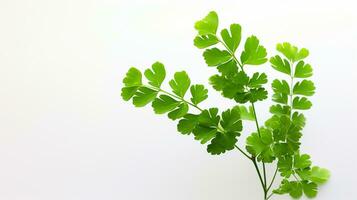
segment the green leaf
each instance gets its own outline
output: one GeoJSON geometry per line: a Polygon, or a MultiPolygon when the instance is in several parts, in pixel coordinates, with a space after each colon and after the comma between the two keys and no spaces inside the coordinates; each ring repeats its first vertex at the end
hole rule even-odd
{"type": "Polygon", "coordinates": [[[152,106],[156,114],[163,114],[172,110],[176,108],[180,103],[180,102],[176,100],[169,96],[165,95],[161,95],[153,101],[152,106]]]}
{"type": "Polygon", "coordinates": [[[142,107],[153,101],[156,97],[158,93],[158,91],[151,89],[150,89],[146,87],[140,87],[136,93],[135,94],[133,98],[133,104],[137,107],[142,107]]]}
{"type": "Polygon", "coordinates": [[[192,85],[190,89],[192,97],[191,100],[192,103],[196,105],[208,98],[208,91],[209,90],[205,89],[204,85],[196,84],[197,85],[192,85]]]}
{"type": "Polygon", "coordinates": [[[216,44],[220,41],[218,39],[215,35],[209,34],[207,35],[199,35],[195,37],[194,41],[194,45],[199,48],[202,49],[203,49],[216,44]]]}
{"type": "Polygon", "coordinates": [[[231,132],[223,133],[218,132],[215,137],[211,140],[211,142],[207,147],[207,151],[213,155],[218,155],[226,152],[227,151],[234,149],[235,145],[237,141],[236,136],[237,136],[236,133],[231,132]]]}
{"type": "Polygon", "coordinates": [[[190,79],[186,72],[184,71],[180,71],[182,72],[176,72],[174,75],[174,79],[170,80],[169,85],[170,85],[172,89],[175,94],[182,98],[184,97],[187,91],[190,86],[190,79]]]}
{"type": "Polygon", "coordinates": [[[159,62],[157,62],[152,65],[152,69],[149,69],[145,70],[144,74],[147,79],[149,80],[149,84],[156,87],[160,88],[161,85],[165,78],[166,74],[166,72],[163,64],[159,62]]]}
{"type": "Polygon", "coordinates": [[[241,105],[240,106],[236,106],[233,108],[238,109],[239,109],[240,114],[240,118],[243,120],[255,121],[254,113],[253,108],[252,106],[249,106],[249,111],[245,106],[241,105]]]}
{"type": "Polygon", "coordinates": [[[292,116],[292,122],[297,126],[302,129],[305,125],[305,122],[306,120],[303,114],[296,112],[294,112],[292,116]]]}
{"type": "Polygon", "coordinates": [[[272,82],[272,86],[273,90],[275,93],[279,93],[289,95],[290,93],[290,89],[289,85],[285,80],[281,80],[281,81],[277,79],[276,79],[272,82]]]}
{"type": "Polygon", "coordinates": [[[215,66],[220,65],[230,60],[232,57],[229,52],[225,50],[221,50],[217,48],[214,48],[210,49],[206,49],[203,54],[203,56],[207,65],[210,66],[215,66]]]}
{"type": "Polygon", "coordinates": [[[278,194],[284,194],[288,193],[291,197],[296,198],[296,199],[301,197],[303,193],[302,183],[295,181],[289,181],[286,179],[284,179],[281,183],[281,184],[278,189],[274,190],[273,193],[278,194]]]}
{"type": "Polygon", "coordinates": [[[250,89],[250,102],[252,102],[253,103],[257,101],[261,101],[267,98],[268,93],[267,92],[264,88],[253,88],[255,89],[250,89]]]}
{"type": "Polygon", "coordinates": [[[178,131],[183,134],[190,134],[193,130],[198,124],[199,123],[198,119],[198,115],[190,114],[186,114],[179,122],[177,126],[178,131]]]}
{"type": "Polygon", "coordinates": [[[243,52],[241,53],[241,57],[240,57],[242,64],[257,65],[264,64],[267,60],[266,55],[267,57],[267,53],[265,48],[261,45],[259,45],[259,41],[256,36],[252,36],[248,37],[245,43],[245,47],[243,52]]]}
{"type": "Polygon", "coordinates": [[[221,32],[221,35],[224,42],[230,50],[234,53],[238,47],[240,43],[241,39],[241,26],[238,24],[234,24],[230,25],[230,34],[229,31],[227,29],[223,29],[221,32]]]}
{"type": "Polygon", "coordinates": [[[305,181],[303,183],[302,181],[302,186],[304,194],[309,198],[313,198],[316,197],[318,190],[317,192],[318,188],[317,190],[317,184],[312,182],[309,183],[305,181]]]}
{"type": "Polygon", "coordinates": [[[278,71],[286,74],[291,75],[291,68],[288,60],[284,59],[284,60],[278,55],[275,56],[270,58],[270,63],[271,63],[273,68],[278,71]]]}
{"type": "Polygon", "coordinates": [[[227,85],[228,80],[223,76],[218,75],[214,75],[209,78],[209,84],[211,84],[215,90],[220,91],[222,91],[227,85]]]}
{"type": "Polygon", "coordinates": [[[277,105],[272,105],[270,108],[270,113],[272,113],[272,114],[280,116],[281,115],[287,115],[289,116],[291,111],[290,110],[290,106],[283,106],[279,104],[275,104],[277,105]]]}
{"type": "Polygon", "coordinates": [[[127,101],[131,99],[139,88],[141,87],[142,83],[142,76],[141,72],[137,69],[133,67],[131,68],[130,68],[126,74],[125,78],[123,80],[124,86],[121,91],[121,95],[124,100],[127,101]]]}
{"type": "Polygon", "coordinates": [[[315,166],[311,169],[311,171],[310,180],[318,184],[322,184],[326,182],[330,177],[330,173],[329,170],[315,166]]]}
{"type": "Polygon", "coordinates": [[[272,99],[273,101],[278,103],[287,104],[288,102],[288,96],[287,94],[283,94],[279,93],[277,94],[273,94],[272,99]]]}
{"type": "Polygon", "coordinates": [[[280,172],[282,177],[284,177],[289,178],[293,173],[293,160],[291,156],[286,156],[279,158],[278,164],[277,164],[279,172],[280,172]]]}
{"type": "Polygon", "coordinates": [[[290,181],[290,188],[289,195],[294,198],[299,198],[301,197],[303,193],[302,184],[296,181],[292,181],[291,183],[290,181]]]}
{"type": "Polygon", "coordinates": [[[224,76],[228,76],[231,77],[238,73],[238,67],[235,61],[233,60],[235,59],[231,59],[231,60],[218,66],[217,68],[220,73],[224,76]]]}
{"type": "Polygon", "coordinates": [[[216,108],[210,108],[210,109],[202,111],[198,118],[200,125],[206,126],[209,127],[217,127],[218,124],[220,120],[220,116],[218,116],[218,109],[216,108]]]}
{"type": "Polygon", "coordinates": [[[265,73],[261,73],[255,72],[257,73],[254,73],[252,77],[250,79],[248,85],[248,87],[253,88],[258,88],[262,86],[264,84],[268,82],[267,75],[265,73]]]}
{"type": "Polygon", "coordinates": [[[267,129],[261,127],[260,131],[260,135],[257,133],[252,133],[246,140],[246,148],[249,153],[257,157],[258,161],[269,162],[271,162],[275,159],[271,146],[273,143],[273,137],[271,131],[267,129]]]}
{"type": "Polygon", "coordinates": [[[298,61],[305,58],[309,55],[309,51],[307,49],[303,48],[299,51],[297,47],[290,44],[290,43],[285,42],[281,44],[277,44],[277,50],[283,54],[288,59],[293,62],[298,61]]]}
{"type": "Polygon", "coordinates": [[[137,69],[133,67],[131,67],[126,74],[125,78],[123,80],[124,85],[127,87],[137,86],[141,86],[142,84],[142,76],[141,72],[137,69]]]}
{"type": "Polygon", "coordinates": [[[127,101],[131,99],[140,87],[141,86],[133,86],[129,87],[123,87],[121,90],[121,95],[123,99],[123,100],[127,101]]]}
{"type": "Polygon", "coordinates": [[[204,35],[211,34],[215,35],[217,31],[218,25],[218,16],[216,12],[212,11],[207,15],[203,19],[196,22],[194,28],[198,31],[199,35],[204,35]]]}
{"type": "Polygon", "coordinates": [[[301,154],[303,155],[296,154],[294,157],[294,167],[298,169],[302,169],[307,168],[311,166],[311,163],[310,156],[306,154],[301,154]]]}
{"type": "Polygon", "coordinates": [[[309,96],[312,96],[315,92],[315,87],[313,82],[309,80],[304,80],[300,82],[297,82],[294,86],[293,90],[293,94],[309,96]]]}
{"type": "Polygon", "coordinates": [[[297,78],[307,78],[312,76],[313,74],[313,70],[310,64],[305,64],[304,61],[299,61],[296,66],[295,69],[294,77],[297,78]]]}
{"type": "Polygon", "coordinates": [[[229,109],[223,112],[222,114],[222,118],[220,122],[221,127],[227,132],[231,132],[236,133],[242,131],[242,123],[239,110],[235,108],[231,109],[229,109]]]}
{"type": "Polygon", "coordinates": [[[307,98],[303,97],[295,97],[293,100],[293,109],[306,110],[311,108],[312,104],[307,98]]]}
{"type": "Polygon", "coordinates": [[[205,144],[206,143],[216,136],[217,132],[217,129],[212,127],[202,126],[203,125],[199,125],[194,128],[193,133],[195,137],[195,139],[201,141],[201,144],[205,144]]]}
{"type": "Polygon", "coordinates": [[[182,103],[177,107],[178,108],[168,113],[168,117],[173,120],[175,120],[181,118],[186,115],[189,109],[189,107],[187,103],[182,103]]]}

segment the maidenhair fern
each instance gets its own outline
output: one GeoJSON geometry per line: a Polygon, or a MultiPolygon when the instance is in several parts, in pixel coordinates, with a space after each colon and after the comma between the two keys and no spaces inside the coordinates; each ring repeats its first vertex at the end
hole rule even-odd
{"type": "Polygon", "coordinates": [[[143,74],[148,81],[143,81],[143,76],[140,70],[133,67],[129,69],[123,81],[122,96],[125,101],[131,100],[136,107],[142,107],[151,103],[156,114],[167,114],[170,119],[178,121],[177,128],[180,133],[186,135],[191,135],[202,144],[207,144],[207,152],[213,155],[219,155],[231,150],[236,149],[251,162],[256,170],[263,190],[264,200],[268,199],[275,194],[288,194],[294,198],[299,198],[304,195],[310,198],[317,196],[318,186],[326,182],[330,176],[328,170],[317,166],[313,166],[309,155],[301,152],[300,147],[300,141],[306,119],[302,112],[311,108],[312,104],[308,97],[312,96],[315,91],[314,83],[309,79],[312,75],[312,67],[303,60],[309,55],[309,51],[304,48],[300,49],[286,42],[277,45],[278,54],[268,59],[266,50],[260,43],[257,37],[253,35],[247,38],[241,52],[237,52],[241,42],[241,27],[238,23],[230,25],[229,29],[224,29],[217,35],[218,17],[215,12],[210,12],[206,17],[196,22],[194,26],[198,33],[194,40],[194,45],[200,49],[204,49],[203,56],[205,61],[209,67],[217,68],[218,72],[209,78],[209,83],[224,97],[235,101],[237,105],[220,113],[219,108],[202,108],[199,104],[208,98],[208,90],[202,84],[192,84],[186,71],[176,72],[173,77],[168,83],[172,91],[163,90],[161,86],[166,77],[166,71],[164,65],[159,62],[154,63],[150,69],[146,69],[143,74]],[[255,104],[268,98],[267,86],[268,78],[266,74],[257,72],[249,74],[244,71],[252,65],[262,65],[269,61],[273,69],[286,75],[286,79],[274,79],[271,85],[273,92],[272,99],[274,103],[270,108],[271,117],[262,124],[258,122],[255,104]],[[256,130],[247,137],[245,149],[237,145],[237,141],[242,134],[243,126],[242,120],[255,122],[256,130]],[[277,174],[281,175],[282,179],[279,188],[271,189],[277,174]],[[266,165],[276,165],[275,173],[268,177],[266,165]],[[240,54],[239,59],[235,54],[240,54]]]}

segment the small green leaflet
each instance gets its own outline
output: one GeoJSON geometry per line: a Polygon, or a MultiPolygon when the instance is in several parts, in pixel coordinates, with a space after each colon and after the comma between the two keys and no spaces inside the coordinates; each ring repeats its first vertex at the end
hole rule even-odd
{"type": "Polygon", "coordinates": [[[303,48],[299,51],[297,47],[290,44],[290,43],[285,42],[281,44],[277,44],[277,45],[276,49],[283,54],[288,59],[293,62],[301,60],[305,58],[309,55],[309,51],[307,49],[303,48]]]}
{"type": "Polygon", "coordinates": [[[248,87],[253,88],[258,88],[262,86],[262,85],[267,83],[268,82],[267,75],[265,73],[261,73],[257,72],[253,74],[249,81],[248,86],[248,87]]]}
{"type": "Polygon", "coordinates": [[[167,112],[171,111],[177,107],[180,103],[180,102],[167,95],[160,95],[159,97],[155,99],[152,103],[152,107],[153,107],[155,113],[158,114],[163,114],[167,112]]]}
{"type": "Polygon", "coordinates": [[[275,159],[273,153],[271,146],[273,143],[273,137],[271,131],[267,129],[261,127],[260,131],[260,135],[257,133],[252,133],[246,140],[246,148],[249,153],[257,157],[258,161],[261,161],[269,163],[273,161],[275,159]]]}
{"type": "Polygon", "coordinates": [[[177,107],[178,108],[168,113],[168,117],[173,120],[179,119],[180,118],[186,115],[189,109],[189,107],[187,103],[182,103],[177,107]]]}
{"type": "Polygon", "coordinates": [[[284,179],[281,184],[279,188],[278,189],[273,191],[273,193],[279,194],[283,194],[288,193],[291,197],[296,198],[300,198],[302,196],[303,192],[302,186],[300,182],[294,181],[289,181],[286,179],[284,179]]]}
{"type": "Polygon", "coordinates": [[[153,101],[156,97],[158,93],[158,91],[145,87],[140,87],[135,94],[133,98],[133,104],[137,107],[142,107],[153,101]]]}
{"type": "Polygon", "coordinates": [[[131,67],[126,74],[125,79],[124,77],[123,82],[125,87],[122,88],[121,94],[122,98],[126,101],[130,100],[142,84],[142,76],[141,72],[137,69],[133,67],[131,67]]]}
{"type": "Polygon", "coordinates": [[[218,124],[220,120],[220,116],[218,114],[218,109],[216,108],[210,108],[210,109],[202,111],[198,118],[200,124],[207,127],[217,127],[218,124]]]}
{"type": "Polygon", "coordinates": [[[302,186],[304,194],[309,198],[313,198],[316,197],[317,193],[317,185],[316,183],[304,181],[303,183],[302,181],[302,186]]]}
{"type": "Polygon", "coordinates": [[[293,109],[306,110],[311,108],[312,104],[306,97],[295,97],[293,100],[293,109]]]}
{"type": "Polygon", "coordinates": [[[276,93],[279,93],[289,95],[290,93],[290,88],[288,83],[284,80],[281,81],[277,79],[275,79],[272,84],[273,91],[276,93]]]}
{"type": "Polygon", "coordinates": [[[237,74],[238,72],[238,67],[235,61],[233,60],[235,59],[231,59],[231,60],[218,66],[217,68],[220,73],[224,76],[231,77],[237,74]]]}
{"type": "Polygon", "coordinates": [[[220,122],[221,127],[226,131],[229,132],[238,132],[242,131],[242,123],[239,109],[233,108],[234,109],[229,109],[223,112],[222,114],[222,118],[220,122]]]}
{"type": "Polygon", "coordinates": [[[204,51],[203,55],[207,65],[210,66],[215,66],[220,65],[228,61],[232,58],[231,54],[227,51],[225,50],[221,50],[217,48],[211,48],[213,49],[208,49],[204,51]]]}
{"type": "Polygon", "coordinates": [[[311,171],[310,180],[318,184],[322,184],[326,182],[330,177],[330,173],[327,169],[318,167],[316,166],[314,166],[311,171]]]}
{"type": "Polygon", "coordinates": [[[199,35],[195,37],[194,41],[194,45],[198,48],[203,49],[213,45],[217,44],[219,41],[215,35],[214,35],[208,34],[210,35],[199,35]]]}
{"type": "Polygon", "coordinates": [[[218,132],[215,137],[211,140],[211,142],[207,147],[207,151],[213,155],[218,155],[226,152],[226,151],[234,149],[235,145],[237,141],[236,137],[237,137],[236,133],[231,132],[223,133],[218,132]]]}
{"type": "Polygon", "coordinates": [[[264,88],[260,87],[261,88],[256,88],[250,89],[249,94],[250,92],[250,102],[255,103],[253,102],[260,101],[261,101],[267,98],[268,94],[266,90],[264,88]]]}
{"type": "Polygon", "coordinates": [[[277,166],[278,166],[278,169],[281,174],[282,178],[283,177],[289,178],[293,173],[293,160],[292,156],[283,156],[279,158],[277,166]]]}
{"type": "Polygon", "coordinates": [[[240,114],[240,118],[243,120],[255,121],[254,113],[253,108],[252,106],[249,106],[248,110],[245,106],[241,105],[240,106],[236,106],[233,108],[238,109],[239,109],[240,114]]]}
{"type": "Polygon", "coordinates": [[[241,26],[238,24],[231,24],[230,27],[230,32],[226,29],[224,29],[221,31],[221,35],[224,42],[226,44],[230,51],[234,53],[238,47],[240,43],[241,39],[241,26]]]}
{"type": "Polygon", "coordinates": [[[208,98],[208,91],[209,90],[205,89],[204,85],[196,84],[197,85],[192,85],[190,89],[191,95],[192,95],[191,102],[196,105],[200,103],[206,99],[208,98]]]}
{"type": "Polygon", "coordinates": [[[157,62],[152,65],[152,69],[149,69],[145,70],[144,74],[147,79],[149,80],[149,84],[155,87],[160,88],[161,85],[165,78],[166,74],[166,72],[163,64],[159,62],[157,62]]]}
{"type": "Polygon", "coordinates": [[[296,112],[294,112],[292,116],[292,122],[297,126],[302,129],[305,125],[305,122],[306,120],[303,114],[296,112]]]}
{"type": "Polygon", "coordinates": [[[275,56],[270,58],[270,63],[271,63],[273,68],[278,71],[289,75],[291,74],[291,68],[288,60],[284,59],[284,60],[278,55],[275,56]]]}
{"type": "Polygon", "coordinates": [[[183,134],[190,134],[193,130],[198,124],[199,123],[198,119],[198,115],[190,114],[186,114],[179,122],[177,126],[178,131],[183,134]]]}
{"type": "Polygon", "coordinates": [[[310,64],[305,64],[304,61],[299,61],[296,66],[295,69],[294,77],[297,78],[307,78],[312,76],[313,72],[313,70],[310,64]]]}
{"type": "Polygon", "coordinates": [[[197,31],[198,31],[199,35],[204,35],[211,34],[215,35],[217,31],[218,25],[218,16],[216,12],[212,11],[208,14],[208,15],[201,20],[197,21],[194,26],[197,31]]]}
{"type": "Polygon", "coordinates": [[[298,154],[294,156],[294,167],[297,169],[302,169],[307,168],[311,166],[311,163],[310,156],[306,154],[298,155],[298,154]]]}
{"type": "Polygon", "coordinates": [[[309,80],[304,80],[300,82],[297,82],[294,86],[293,90],[293,94],[308,96],[312,96],[315,92],[315,87],[313,82],[309,80]]]}
{"type": "Polygon", "coordinates": [[[288,115],[289,117],[290,113],[290,106],[283,105],[277,104],[275,105],[273,105],[271,106],[269,111],[271,112],[269,113],[273,113],[272,114],[280,116],[281,115],[288,115]]]}
{"type": "Polygon", "coordinates": [[[275,93],[277,94],[273,94],[272,99],[273,101],[279,103],[283,104],[287,104],[288,102],[288,96],[287,94],[275,93]]]}
{"type": "Polygon", "coordinates": [[[264,64],[267,60],[266,55],[267,57],[267,53],[266,50],[263,46],[259,45],[259,41],[256,36],[251,36],[249,37],[248,37],[245,43],[244,51],[241,53],[241,57],[240,57],[242,64],[257,65],[264,64]]]}
{"type": "Polygon", "coordinates": [[[184,97],[187,91],[190,86],[190,79],[185,71],[180,71],[182,72],[176,72],[174,75],[174,79],[170,80],[169,85],[170,85],[172,89],[175,94],[182,98],[184,97]]]}
{"type": "Polygon", "coordinates": [[[123,80],[123,82],[126,87],[137,86],[141,86],[142,84],[142,76],[141,72],[137,69],[133,67],[131,67],[126,74],[126,76],[123,80]]]}
{"type": "Polygon", "coordinates": [[[284,194],[288,193],[292,198],[296,198],[297,199],[301,197],[304,193],[307,197],[311,198],[315,197],[317,194],[317,186],[315,183],[304,181],[300,182],[296,181],[289,181],[286,179],[284,179],[278,189],[273,191],[273,193],[280,194],[284,194]]]}
{"type": "Polygon", "coordinates": [[[197,125],[193,131],[193,133],[195,137],[195,139],[201,141],[201,144],[205,144],[206,143],[216,136],[217,132],[217,129],[214,127],[208,127],[200,125],[197,125]]]}
{"type": "Polygon", "coordinates": [[[209,110],[205,110],[201,112],[201,113],[198,117],[198,125],[193,129],[193,133],[195,137],[196,140],[200,140],[202,144],[203,144],[209,141],[216,136],[217,132],[217,127],[220,120],[220,116],[218,114],[218,109],[216,108],[210,108],[209,110]]]}

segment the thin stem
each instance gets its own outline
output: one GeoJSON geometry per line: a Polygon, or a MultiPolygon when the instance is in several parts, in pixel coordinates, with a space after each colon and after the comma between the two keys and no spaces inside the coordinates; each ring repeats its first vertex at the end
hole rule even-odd
{"type": "Polygon", "coordinates": [[[239,147],[236,145],[235,146],[236,150],[237,149],[245,156],[249,159],[252,160],[252,157],[251,157],[246,153],[239,147]]]}
{"type": "MultiPolygon", "coordinates": [[[[256,126],[258,133],[259,137],[261,137],[261,135],[258,121],[256,112],[255,108],[254,103],[251,103],[253,110],[253,112],[255,120],[256,126]]],[[[265,164],[266,163],[262,162],[263,170],[264,182],[265,188],[267,184],[266,175],[266,169],[265,164]]]]}
{"type": "Polygon", "coordinates": [[[270,184],[269,185],[267,189],[267,192],[270,190],[273,184],[276,177],[278,170],[278,166],[275,171],[272,179],[270,184]]]}
{"type": "Polygon", "coordinates": [[[275,193],[271,193],[266,199],[267,200],[269,200],[274,194],[275,193]]]}
{"type": "Polygon", "coordinates": [[[291,68],[290,79],[290,95],[289,93],[290,101],[290,119],[292,118],[293,108],[293,94],[294,78],[294,62],[292,61],[290,61],[291,68]]]}
{"type": "Polygon", "coordinates": [[[257,172],[259,177],[259,179],[261,183],[264,193],[264,199],[266,199],[266,188],[262,178],[262,176],[260,172],[257,164],[255,156],[254,158],[253,156],[252,161],[257,172]]]}

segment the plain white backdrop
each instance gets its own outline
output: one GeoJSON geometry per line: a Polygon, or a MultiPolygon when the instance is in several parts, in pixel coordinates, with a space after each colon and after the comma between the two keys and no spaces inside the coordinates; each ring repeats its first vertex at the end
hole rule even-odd
{"type": "MultiPolygon", "coordinates": [[[[334,1],[319,0],[285,1],[278,0],[262,1],[222,0],[171,1],[107,0],[0,0],[0,200],[95,200],[100,199],[115,200],[257,200],[262,199],[261,189],[253,166],[236,151],[232,151],[222,156],[212,156],[206,153],[205,147],[201,145],[190,136],[183,136],[176,132],[176,123],[163,116],[154,115],[151,107],[137,109],[128,102],[122,102],[120,95],[121,81],[129,66],[135,66],[143,70],[156,61],[162,61],[166,66],[169,78],[177,70],[187,70],[193,82],[207,85],[207,78],[216,71],[206,66],[199,50],[193,46],[194,22],[213,10],[218,11],[221,29],[234,22],[242,24],[244,37],[254,34],[258,37],[271,55],[275,54],[275,43],[287,41],[310,50],[309,61],[314,68],[314,80],[318,91],[312,99],[314,104],[313,109],[305,113],[308,120],[302,141],[302,151],[311,154],[314,164],[329,168],[332,174],[330,181],[319,190],[318,200],[355,199],[357,157],[356,115],[357,57],[357,17],[354,2],[346,0],[334,1]]],[[[223,109],[233,105],[209,87],[209,99],[202,107],[218,106],[223,109]]],[[[269,116],[269,101],[257,105],[259,119],[261,123],[269,116]]],[[[249,69],[267,72],[271,79],[281,77],[266,65],[249,69]]],[[[248,124],[239,144],[254,127],[248,124]]],[[[278,196],[272,199],[290,199],[278,196]]]]}

